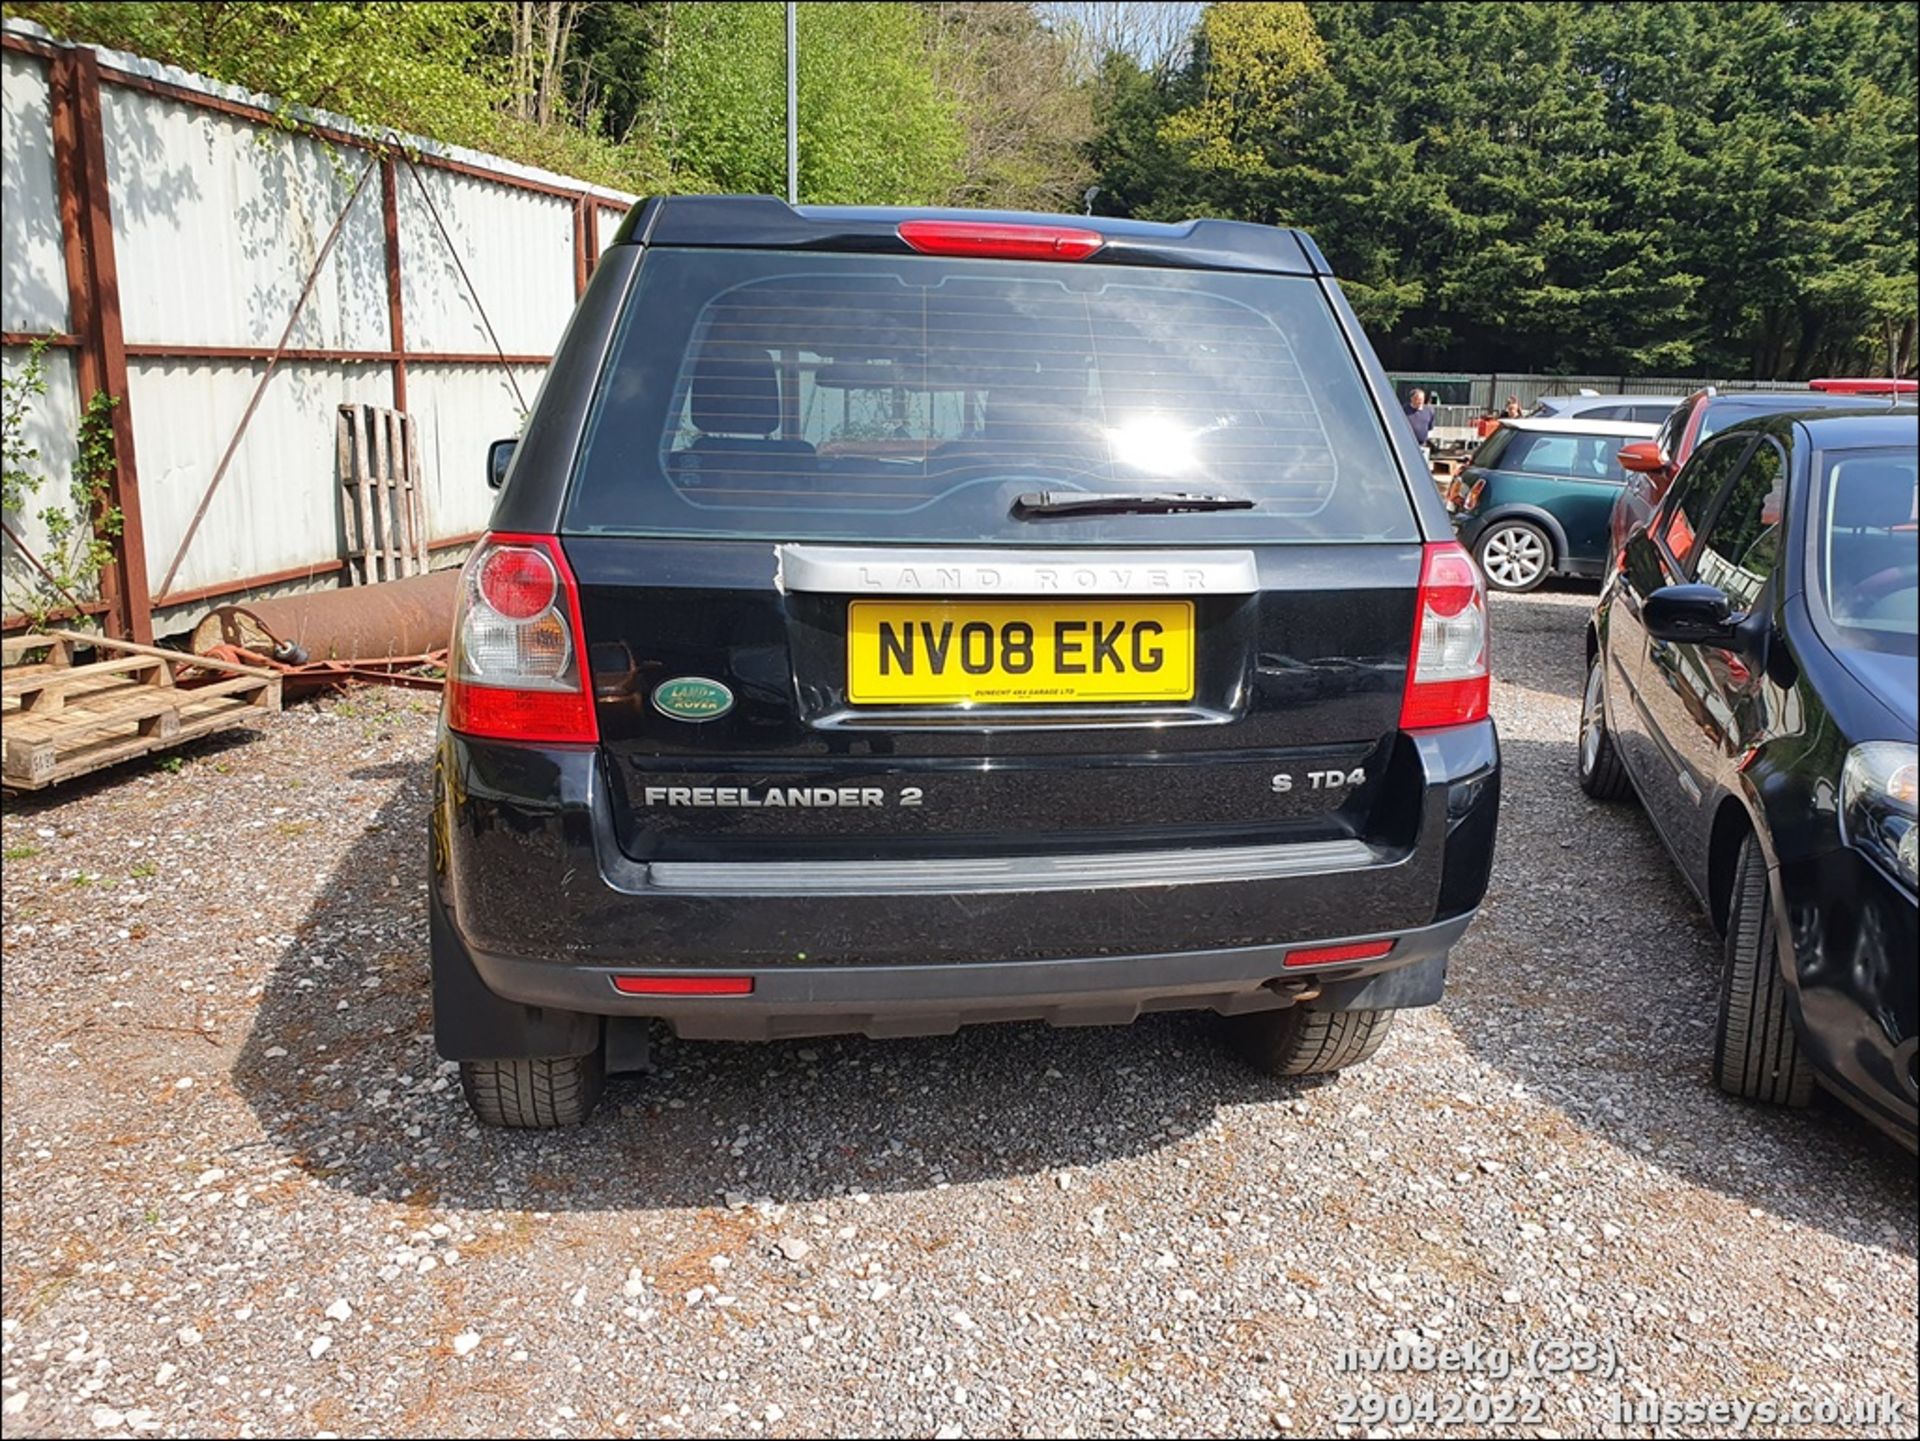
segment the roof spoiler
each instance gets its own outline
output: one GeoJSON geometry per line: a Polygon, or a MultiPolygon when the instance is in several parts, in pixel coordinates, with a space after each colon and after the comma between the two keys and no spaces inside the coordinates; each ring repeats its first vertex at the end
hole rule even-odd
{"type": "Polygon", "coordinates": [[[1067,228],[1099,235],[1102,244],[1080,263],[1204,269],[1329,276],[1326,260],[1308,237],[1293,229],[1204,218],[1177,224],[1155,224],[1107,217],[1050,215],[956,209],[865,207],[791,206],[773,196],[672,196],[651,198],[634,205],[616,235],[614,244],[845,252],[909,256],[919,253],[901,235],[901,225],[916,222],[964,222],[1008,227],[1067,228]]]}

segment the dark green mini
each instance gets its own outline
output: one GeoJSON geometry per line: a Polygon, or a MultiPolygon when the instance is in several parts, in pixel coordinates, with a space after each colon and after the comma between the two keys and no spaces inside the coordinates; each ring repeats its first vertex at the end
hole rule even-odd
{"type": "Polygon", "coordinates": [[[1454,518],[1459,539],[1471,551],[1491,587],[1508,592],[1532,591],[1550,575],[1599,576],[1605,567],[1609,516],[1627,478],[1617,456],[1624,445],[1654,437],[1658,427],[1629,421],[1600,421],[1543,417],[1508,421],[1486,439],[1457,484],[1462,503],[1454,518]]]}

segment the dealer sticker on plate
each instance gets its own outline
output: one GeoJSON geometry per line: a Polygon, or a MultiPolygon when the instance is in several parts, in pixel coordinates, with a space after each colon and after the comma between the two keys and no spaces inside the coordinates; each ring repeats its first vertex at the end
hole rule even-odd
{"type": "Polygon", "coordinates": [[[848,622],[848,695],[852,703],[866,705],[1000,705],[1186,701],[1194,696],[1194,610],[1192,601],[1134,602],[928,602],[851,601],[848,622]]]}

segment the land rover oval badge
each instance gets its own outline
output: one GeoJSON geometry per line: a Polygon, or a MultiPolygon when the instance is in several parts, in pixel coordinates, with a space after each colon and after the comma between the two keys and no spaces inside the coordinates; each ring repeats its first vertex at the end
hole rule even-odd
{"type": "Polygon", "coordinates": [[[653,704],[663,714],[678,721],[701,722],[718,718],[731,710],[734,704],[734,695],[728,687],[716,681],[698,677],[683,677],[662,682],[653,692],[653,704]]]}

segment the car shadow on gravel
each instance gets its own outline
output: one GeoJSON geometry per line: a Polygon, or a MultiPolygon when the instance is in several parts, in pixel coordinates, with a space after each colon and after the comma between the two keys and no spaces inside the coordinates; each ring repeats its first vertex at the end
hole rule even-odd
{"type": "Polygon", "coordinates": [[[1247,1070],[1223,1044],[1217,1017],[1153,1014],[1133,1026],[1059,1030],[1036,1024],[971,1027],[954,1036],[882,1041],[851,1037],[749,1044],[682,1042],[657,1032],[652,1073],[611,1077],[600,1110],[585,1128],[551,1134],[481,1130],[431,1045],[424,865],[430,766],[423,760],[355,775],[396,780],[279,952],[231,1076],[265,1132],[302,1169],[361,1196],[443,1206],[595,1211],[719,1205],[729,1193],[789,1202],[1021,1176],[1151,1151],[1207,1127],[1221,1108],[1305,1096],[1315,1083],[1275,1081],[1247,1070]]]}
{"type": "Polygon", "coordinates": [[[1462,1043],[1583,1129],[1677,1178],[1849,1240],[1915,1254],[1916,1174],[1909,1153],[1822,1092],[1809,1110],[1797,1112],[1744,1102],[1717,1089],[1710,1075],[1721,944],[1639,805],[1593,803],[1576,788],[1574,743],[1505,740],[1503,744],[1503,812],[1495,871],[1486,905],[1453,961],[1443,1013],[1462,1043]]]}

